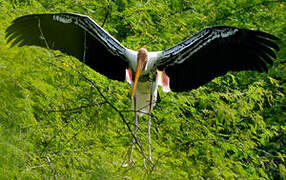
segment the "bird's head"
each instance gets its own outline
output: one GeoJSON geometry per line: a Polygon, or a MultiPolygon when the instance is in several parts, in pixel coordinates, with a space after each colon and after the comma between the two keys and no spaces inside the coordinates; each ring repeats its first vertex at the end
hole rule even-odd
{"type": "Polygon", "coordinates": [[[148,53],[146,49],[144,48],[140,48],[142,49],[139,49],[137,56],[137,64],[136,68],[135,77],[132,89],[131,95],[131,99],[133,99],[134,95],[138,80],[139,80],[140,75],[143,70],[146,71],[147,69],[148,53]]]}

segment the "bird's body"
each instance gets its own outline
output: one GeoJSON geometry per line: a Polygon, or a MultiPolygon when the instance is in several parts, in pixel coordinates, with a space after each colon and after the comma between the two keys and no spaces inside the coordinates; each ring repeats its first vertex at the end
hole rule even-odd
{"type": "Polygon", "coordinates": [[[131,86],[131,89],[134,85],[134,79],[136,71],[138,57],[144,52],[144,56],[147,56],[147,61],[146,65],[139,78],[134,93],[134,98],[132,98],[132,109],[139,113],[138,114],[140,117],[144,114],[148,114],[149,110],[149,105],[151,105],[151,110],[155,106],[157,98],[157,93],[158,85],[163,83],[158,82],[162,79],[160,78],[161,74],[157,72],[156,68],[154,68],[155,63],[157,60],[158,54],[161,52],[148,52],[145,48],[141,48],[138,52],[130,50],[126,52],[132,54],[127,56],[130,62],[133,62],[130,64],[130,68],[126,70],[126,79],[131,86]],[[152,102],[150,102],[150,97],[152,98],[152,102]]]}
{"type": "Polygon", "coordinates": [[[157,97],[157,93],[158,85],[156,81],[154,82],[147,81],[143,82],[144,81],[138,81],[138,83],[136,87],[134,99],[133,97],[132,102],[132,108],[139,113],[140,117],[141,116],[144,114],[148,114],[149,110],[149,106],[151,103],[151,110],[152,110],[156,103],[157,97]],[[152,96],[152,103],[150,100],[150,96],[152,96]],[[135,102],[133,101],[136,101],[136,109],[135,106],[135,102]]]}
{"type": "MultiPolygon", "coordinates": [[[[272,59],[276,57],[274,50],[279,51],[279,46],[273,42],[279,38],[264,32],[238,28],[229,26],[220,26],[208,27],[191,37],[169,49],[155,52],[149,52],[143,48],[136,51],[127,48],[122,45],[95,22],[87,16],[73,13],[60,13],[58,14],[36,14],[24,16],[16,19],[12,23],[6,30],[6,39],[11,46],[15,46],[34,45],[56,50],[60,50],[65,53],[75,57],[95,70],[113,80],[124,81],[126,77],[132,88],[131,95],[133,107],[135,114],[135,128],[133,136],[135,137],[138,127],[138,116],[145,114],[149,114],[148,125],[149,159],[151,161],[151,133],[150,129],[151,123],[151,112],[156,102],[158,85],[162,86],[164,92],[172,91],[177,92],[188,91],[202,86],[216,77],[223,75],[230,71],[253,70],[261,72],[268,70],[267,64],[271,66],[274,65],[272,59]]],[[[133,147],[132,144],[130,159],[131,162],[133,147]]]]}

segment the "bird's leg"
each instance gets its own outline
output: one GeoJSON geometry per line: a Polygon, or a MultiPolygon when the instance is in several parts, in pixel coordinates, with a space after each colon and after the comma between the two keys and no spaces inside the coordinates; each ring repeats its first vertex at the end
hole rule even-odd
{"type": "Polygon", "coordinates": [[[151,146],[151,117],[152,113],[151,115],[152,110],[153,96],[154,95],[150,94],[150,99],[149,110],[148,125],[148,138],[149,154],[149,161],[152,162],[151,146]]]}
{"type": "Polygon", "coordinates": [[[134,148],[134,145],[136,141],[135,137],[136,139],[136,135],[138,128],[138,118],[137,114],[136,101],[136,97],[134,97],[134,109],[135,123],[135,127],[133,135],[131,150],[129,160],[128,164],[129,162],[129,165],[132,161],[132,156],[134,148]]]}

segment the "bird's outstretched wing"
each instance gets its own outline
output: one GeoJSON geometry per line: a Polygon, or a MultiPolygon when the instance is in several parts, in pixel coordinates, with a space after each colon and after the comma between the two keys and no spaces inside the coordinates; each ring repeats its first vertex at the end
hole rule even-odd
{"type": "Polygon", "coordinates": [[[67,54],[75,57],[85,63],[96,71],[112,79],[123,81],[125,80],[125,70],[128,66],[128,63],[125,58],[126,48],[104,30],[90,18],[87,16],[71,13],[61,13],[57,14],[35,14],[23,16],[14,20],[11,25],[6,30],[6,38],[8,43],[12,46],[36,45],[50,49],[59,50],[67,54]]]}
{"type": "Polygon", "coordinates": [[[252,70],[261,71],[267,71],[267,64],[272,66],[273,64],[272,58],[276,58],[274,50],[279,50],[278,45],[272,41],[274,40],[278,40],[278,38],[270,34],[262,32],[225,26],[216,26],[207,28],[179,44],[171,48],[161,52],[158,56],[159,59],[157,64],[158,70],[164,70],[166,74],[170,77],[170,86],[171,90],[176,92],[187,91],[201,86],[218,76],[226,74],[229,71],[252,70]]]}

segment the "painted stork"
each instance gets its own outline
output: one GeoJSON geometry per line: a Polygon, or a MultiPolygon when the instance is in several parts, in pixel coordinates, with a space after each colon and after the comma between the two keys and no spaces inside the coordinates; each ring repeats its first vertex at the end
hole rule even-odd
{"type": "Polygon", "coordinates": [[[35,14],[23,16],[16,19],[11,24],[6,30],[6,38],[9,45],[14,46],[35,45],[55,50],[59,50],[67,54],[75,57],[100,73],[111,79],[121,81],[127,80],[131,85],[132,89],[131,94],[132,104],[135,114],[135,126],[129,162],[131,162],[133,147],[138,127],[138,118],[145,113],[149,114],[148,127],[149,160],[152,161],[151,150],[151,135],[150,131],[151,123],[151,112],[156,102],[158,85],[163,86],[163,91],[183,92],[200,87],[216,77],[223,75],[230,71],[253,70],[261,72],[268,70],[267,64],[273,65],[272,58],[276,59],[275,50],[279,52],[279,46],[272,41],[279,39],[271,34],[263,32],[227,26],[216,26],[206,28],[173,47],[166,50],[154,52],[148,52],[146,49],[142,48],[137,51],[132,50],[125,47],[102,28],[88,16],[72,13],[59,13],[57,14],[35,14]]]}

